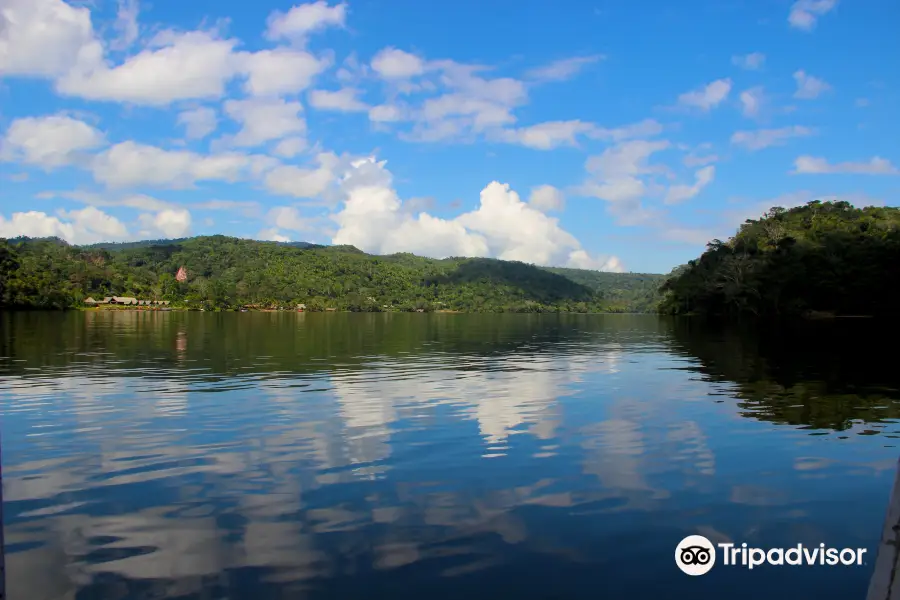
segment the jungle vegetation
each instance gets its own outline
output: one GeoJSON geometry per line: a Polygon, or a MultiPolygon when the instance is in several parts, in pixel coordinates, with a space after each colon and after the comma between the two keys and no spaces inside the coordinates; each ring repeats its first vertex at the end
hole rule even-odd
{"type": "Polygon", "coordinates": [[[59,309],[83,306],[88,297],[127,296],[150,300],[169,300],[173,306],[225,311],[250,304],[262,307],[290,307],[302,303],[311,311],[330,309],[368,312],[445,310],[471,312],[655,312],[661,275],[614,274],[564,269],[546,269],[523,263],[479,258],[431,259],[403,253],[386,256],[369,255],[351,246],[318,246],[302,243],[263,242],[216,235],[173,240],[75,246],[56,238],[0,240],[0,307],[59,309]],[[188,273],[187,281],[176,281],[176,275],[181,266],[188,273]]]}
{"type": "Polygon", "coordinates": [[[857,316],[882,315],[896,311],[900,291],[900,209],[887,207],[856,208],[846,202],[813,201],[803,206],[787,210],[779,207],[772,208],[759,219],[748,219],[728,241],[713,240],[699,258],[675,269],[662,286],[663,297],[659,305],[660,312],[679,315],[777,317],[786,315],[857,316]]]}

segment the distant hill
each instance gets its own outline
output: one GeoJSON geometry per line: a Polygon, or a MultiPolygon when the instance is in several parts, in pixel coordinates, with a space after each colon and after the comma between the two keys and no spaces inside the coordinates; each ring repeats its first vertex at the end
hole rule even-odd
{"type": "Polygon", "coordinates": [[[814,201],[791,209],[773,207],[761,219],[747,220],[729,241],[713,240],[699,258],[674,270],[664,285],[664,298],[660,306],[663,312],[674,314],[691,314],[715,317],[772,317],[802,314],[824,316],[895,315],[900,291],[900,279],[897,275],[900,258],[900,207],[874,207],[856,208],[846,202],[814,201]]]}
{"type": "Polygon", "coordinates": [[[645,312],[656,310],[658,275],[604,273],[582,270],[542,268],[523,263],[481,258],[430,259],[406,253],[383,256],[369,255],[352,246],[321,246],[300,242],[283,243],[256,241],[217,235],[181,239],[73,246],[58,240],[21,239],[0,243],[0,305],[28,307],[73,307],[89,296],[119,295],[170,300],[175,305],[222,310],[246,304],[286,306],[304,302],[310,310],[332,309],[362,311],[405,310],[451,310],[471,312],[645,312]],[[188,272],[187,282],[177,282],[173,277],[181,266],[188,272]]]}
{"type": "MultiPolygon", "coordinates": [[[[111,251],[160,246],[183,243],[194,238],[174,238],[170,239],[145,240],[130,242],[104,242],[78,246],[87,249],[105,249],[111,251]]],[[[315,244],[299,241],[293,241],[289,242],[273,242],[279,245],[290,247],[304,248],[321,247],[315,244]]],[[[58,238],[43,238],[43,240],[58,240],[58,238]]],[[[21,241],[29,238],[16,238],[21,241]]],[[[63,240],[58,241],[65,243],[63,240]]],[[[14,242],[17,240],[9,240],[14,242]]]]}

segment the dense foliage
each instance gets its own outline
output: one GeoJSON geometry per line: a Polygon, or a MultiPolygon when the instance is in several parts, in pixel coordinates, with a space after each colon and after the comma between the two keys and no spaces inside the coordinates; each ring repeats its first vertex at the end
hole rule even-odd
{"type": "Polygon", "coordinates": [[[656,287],[646,283],[648,275],[635,284],[633,275],[598,274],[590,282],[591,272],[539,268],[529,264],[489,259],[457,258],[438,260],[403,254],[376,257],[347,246],[322,247],[305,244],[282,244],[216,236],[177,240],[76,247],[57,239],[0,241],[0,305],[7,307],[62,308],[81,305],[87,297],[122,296],[167,300],[174,304],[211,310],[232,308],[243,305],[290,306],[304,302],[310,311],[329,309],[376,312],[387,310],[452,310],[478,312],[584,312],[653,310],[656,287]],[[181,266],[188,272],[188,281],[178,282],[175,276],[181,266]]]}
{"type": "Polygon", "coordinates": [[[840,315],[877,315],[894,311],[900,290],[898,267],[900,263],[900,209],[879,207],[855,208],[846,202],[815,202],[793,209],[773,208],[760,219],[746,221],[728,242],[713,240],[700,258],[676,269],[662,287],[664,297],[660,304],[660,312],[676,314],[777,316],[818,312],[840,315]]]}
{"type": "Polygon", "coordinates": [[[658,306],[659,298],[658,289],[665,279],[664,275],[656,274],[634,273],[615,273],[589,270],[560,268],[546,268],[551,272],[556,273],[601,293],[610,311],[615,312],[655,312],[658,306]]]}

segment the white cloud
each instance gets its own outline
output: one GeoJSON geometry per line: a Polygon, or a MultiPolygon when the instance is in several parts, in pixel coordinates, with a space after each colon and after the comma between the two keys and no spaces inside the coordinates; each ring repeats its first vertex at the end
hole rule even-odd
{"type": "Polygon", "coordinates": [[[823,80],[807,74],[804,70],[798,70],[793,74],[797,87],[794,97],[800,99],[812,99],[816,98],[823,93],[830,90],[831,86],[823,80]]]}
{"type": "Polygon", "coordinates": [[[289,242],[291,241],[290,237],[282,234],[275,228],[269,228],[261,230],[257,235],[256,238],[263,241],[285,242],[289,242]]]}
{"type": "Polygon", "coordinates": [[[727,98],[731,90],[732,84],[731,79],[726,78],[714,81],[699,89],[688,92],[679,96],[678,100],[679,104],[689,107],[697,108],[704,111],[708,111],[717,106],[727,98]]]}
{"type": "Polygon", "coordinates": [[[74,244],[87,244],[108,241],[115,241],[127,238],[129,234],[126,227],[117,219],[92,206],[80,210],[60,211],[59,217],[50,216],[43,212],[33,211],[13,213],[8,220],[0,214],[0,238],[9,238],[21,236],[34,237],[58,237],[74,244]]]}
{"type": "Polygon", "coordinates": [[[658,216],[656,211],[645,208],[640,200],[651,191],[657,192],[659,187],[652,182],[651,176],[669,172],[666,168],[648,164],[649,156],[668,148],[672,145],[666,140],[630,140],[618,144],[605,150],[602,154],[589,157],[584,165],[589,174],[587,180],[575,189],[578,194],[598,198],[609,202],[608,211],[615,217],[620,225],[634,225],[647,223],[658,216]]]}
{"type": "Polygon", "coordinates": [[[185,127],[187,139],[200,139],[204,138],[215,130],[218,124],[217,115],[215,109],[206,107],[199,107],[199,108],[183,111],[179,115],[177,119],[177,124],[185,127]]]}
{"type": "Polygon", "coordinates": [[[180,238],[185,237],[190,233],[191,223],[191,213],[186,209],[175,209],[173,208],[160,211],[154,214],[147,213],[140,215],[139,222],[143,228],[140,234],[143,237],[153,237],[160,235],[164,238],[180,238]]]}
{"type": "Polygon", "coordinates": [[[555,187],[550,185],[543,185],[532,188],[528,203],[535,208],[543,212],[552,211],[558,211],[563,209],[565,204],[565,197],[562,191],[555,187]]]}
{"type": "Polygon", "coordinates": [[[30,117],[18,119],[12,122],[0,144],[0,160],[17,161],[50,169],[71,164],[86,156],[86,151],[95,149],[105,144],[105,137],[100,131],[82,121],[61,114],[45,117],[30,117]]]}
{"type": "Polygon", "coordinates": [[[810,136],[815,134],[815,130],[804,126],[791,126],[777,129],[765,129],[754,131],[739,131],[734,133],[731,138],[731,144],[740,145],[752,151],[760,150],[768,147],[782,144],[787,140],[793,138],[810,136]]]}
{"type": "Polygon", "coordinates": [[[691,185],[678,184],[670,187],[663,201],[667,204],[676,204],[692,198],[699,194],[707,185],[713,181],[715,174],[715,167],[710,165],[702,168],[695,172],[695,183],[691,185]]]}
{"type": "Polygon", "coordinates": [[[498,139],[506,142],[519,144],[531,148],[543,150],[550,150],[564,145],[571,146],[577,145],[576,135],[587,133],[594,129],[592,124],[576,120],[571,121],[559,121],[547,122],[516,129],[499,131],[496,135],[498,139]]]}
{"type": "Polygon", "coordinates": [[[703,155],[699,155],[695,153],[690,153],[683,160],[683,164],[687,167],[691,168],[704,166],[718,161],[719,157],[715,154],[703,155]]]}
{"type": "Polygon", "coordinates": [[[148,211],[158,211],[172,208],[174,204],[143,194],[129,194],[122,196],[95,193],[79,190],[72,191],[52,192],[43,192],[36,195],[37,198],[46,199],[62,198],[94,206],[113,207],[122,207],[148,211]]]}
{"type": "Polygon", "coordinates": [[[612,129],[594,127],[591,131],[587,132],[587,136],[597,139],[608,139],[617,142],[637,138],[652,137],[661,133],[664,129],[660,123],[653,119],[646,119],[642,121],[612,129]]]}
{"type": "Polygon", "coordinates": [[[855,99],[855,106],[859,108],[861,108],[868,107],[870,104],[870,100],[866,98],[862,97],[855,99]]]}
{"type": "Polygon", "coordinates": [[[406,117],[403,110],[397,105],[386,104],[384,105],[374,106],[369,111],[369,119],[374,122],[379,123],[404,121],[406,117]]]}
{"type": "Polygon", "coordinates": [[[569,268],[593,270],[620,273],[625,272],[625,267],[619,258],[615,256],[592,256],[584,250],[575,250],[570,253],[565,266],[569,268]]]}
{"type": "Polygon", "coordinates": [[[544,66],[529,70],[525,75],[528,79],[540,81],[564,81],[572,78],[588,65],[596,63],[604,58],[602,55],[593,55],[589,56],[577,57],[559,60],[544,66]]]}
{"type": "Polygon", "coordinates": [[[271,208],[267,215],[267,221],[274,225],[276,229],[282,229],[292,231],[305,231],[311,228],[310,221],[302,216],[297,208],[285,206],[279,206],[271,208]]]}
{"type": "Polygon", "coordinates": [[[749,117],[754,117],[759,114],[765,98],[764,89],[761,85],[744,91],[740,94],[739,98],[742,105],[742,111],[744,116],[749,117]]]}
{"type": "MultiPolygon", "coordinates": [[[[394,99],[370,112],[373,122],[384,123],[403,119],[413,123],[411,130],[398,132],[401,139],[418,142],[471,141],[490,132],[496,138],[498,129],[514,124],[516,119],[511,110],[527,101],[527,89],[523,82],[510,78],[489,79],[479,76],[487,67],[476,65],[466,65],[447,60],[428,62],[427,67],[428,72],[434,74],[434,78],[412,87],[407,84],[406,91],[418,90],[439,93],[429,96],[417,107],[408,107],[396,103],[394,99]]],[[[398,78],[412,69],[397,68],[388,72],[398,78]]],[[[392,85],[399,86],[396,80],[392,85]]]]}
{"type": "Polygon", "coordinates": [[[311,86],[317,75],[325,71],[332,64],[329,58],[319,58],[305,51],[279,48],[272,50],[263,50],[252,53],[240,53],[236,55],[237,69],[247,77],[243,87],[248,94],[255,96],[276,96],[297,93],[311,86]]]}
{"type": "Polygon", "coordinates": [[[235,39],[220,39],[214,32],[196,31],[181,33],[163,31],[156,36],[147,49],[125,60],[123,64],[111,68],[98,57],[94,62],[85,62],[68,72],[56,82],[59,93],[95,100],[110,100],[140,104],[163,106],[174,101],[192,99],[217,99],[224,95],[225,85],[237,72],[237,64],[233,50],[237,43],[235,39]]]}
{"type": "Polygon", "coordinates": [[[766,58],[764,54],[759,52],[755,52],[744,55],[736,55],[732,57],[732,64],[746,70],[759,70],[764,66],[766,58]]]}
{"type": "Polygon", "coordinates": [[[358,98],[360,91],[352,88],[344,88],[336,91],[320,90],[313,90],[309,96],[309,102],[311,106],[321,110],[327,110],[343,112],[364,112],[369,110],[368,106],[358,98]]]}
{"type": "Polygon", "coordinates": [[[139,11],[140,9],[138,0],[118,0],[118,7],[116,20],[114,26],[117,36],[110,44],[111,49],[116,50],[126,50],[138,39],[140,32],[138,21],[139,11]]]}
{"type": "Polygon", "coordinates": [[[303,137],[298,136],[296,137],[289,137],[282,140],[273,148],[273,153],[281,157],[290,158],[294,157],[308,148],[308,141],[303,137]]]}
{"type": "Polygon", "coordinates": [[[339,228],[333,239],[334,244],[351,244],[369,252],[384,254],[405,251],[433,257],[460,256],[491,256],[507,260],[516,260],[544,265],[586,264],[622,268],[615,259],[590,258],[572,235],[560,228],[557,220],[523,202],[508,186],[493,181],[482,192],[479,208],[449,220],[435,217],[424,212],[413,215],[403,209],[403,204],[392,186],[391,176],[382,163],[370,158],[354,162],[340,182],[344,200],[343,209],[333,217],[339,228]]]}
{"type": "Polygon", "coordinates": [[[123,187],[144,185],[177,188],[191,187],[195,182],[216,180],[234,182],[249,174],[257,175],[273,165],[274,160],[266,157],[232,153],[205,155],[183,150],[171,151],[130,141],[115,145],[96,156],[91,165],[94,179],[112,187],[123,187]]]}
{"type": "Polygon", "coordinates": [[[323,194],[336,179],[336,170],[340,162],[334,154],[326,153],[321,153],[315,158],[319,165],[317,168],[302,168],[294,166],[278,166],[266,174],[264,181],[265,188],[275,194],[304,198],[315,198],[323,194]]]}
{"type": "Polygon", "coordinates": [[[413,54],[391,47],[380,50],[371,61],[371,69],[382,78],[388,80],[397,80],[408,79],[423,74],[425,70],[425,61],[413,54]]]}
{"type": "Polygon", "coordinates": [[[586,168],[595,178],[589,183],[590,195],[612,202],[640,199],[646,188],[640,176],[653,173],[654,169],[647,165],[647,161],[652,154],[668,148],[670,143],[664,140],[655,141],[633,140],[621,143],[606,150],[600,155],[589,157],[586,162],[586,168]]]}
{"type": "Polygon", "coordinates": [[[867,162],[847,162],[831,164],[825,159],[805,155],[796,158],[794,174],[851,174],[874,175],[900,175],[900,170],[888,160],[880,157],[874,157],[867,162]]]}
{"type": "Polygon", "coordinates": [[[92,62],[102,56],[103,49],[99,41],[95,38],[89,8],[75,7],[61,0],[4,0],[0,14],[0,76],[20,75],[27,76],[55,77],[66,73],[80,61],[92,62]]]}
{"type": "Polygon", "coordinates": [[[266,37],[271,40],[279,40],[286,39],[298,41],[302,41],[310,34],[331,27],[343,27],[345,23],[347,12],[346,4],[341,3],[331,7],[325,0],[320,0],[312,3],[301,4],[293,7],[285,13],[278,11],[273,12],[268,18],[267,23],[266,37]]]}
{"type": "Polygon", "coordinates": [[[289,102],[279,98],[259,98],[246,100],[230,100],[225,102],[224,111],[232,119],[242,125],[240,131],[230,140],[232,144],[242,147],[255,147],[268,141],[280,139],[286,136],[298,136],[306,133],[306,122],[299,114],[303,108],[300,102],[289,102]]]}
{"type": "Polygon", "coordinates": [[[791,10],[788,17],[788,21],[791,27],[806,31],[811,31],[816,25],[818,18],[826,14],[835,8],[838,4],[838,0],[797,0],[792,6],[791,10]]]}

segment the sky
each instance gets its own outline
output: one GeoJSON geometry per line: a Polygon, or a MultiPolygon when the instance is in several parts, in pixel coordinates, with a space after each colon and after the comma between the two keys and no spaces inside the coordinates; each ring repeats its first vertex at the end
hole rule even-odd
{"type": "Polygon", "coordinates": [[[353,245],[370,253],[410,252],[428,256],[487,256],[536,264],[616,271],[664,273],[700,254],[711,239],[728,239],[745,219],[760,217],[770,206],[794,207],[815,199],[841,199],[858,206],[900,204],[900,4],[894,0],[572,0],[562,3],[528,0],[429,2],[406,0],[324,0],[303,4],[277,0],[0,0],[0,237],[56,235],[74,244],[219,234],[255,239],[353,245]]]}

